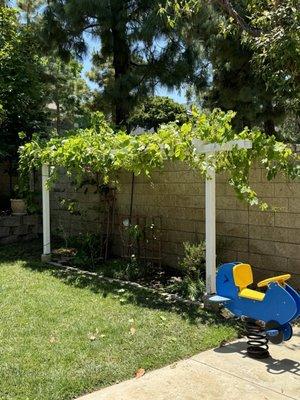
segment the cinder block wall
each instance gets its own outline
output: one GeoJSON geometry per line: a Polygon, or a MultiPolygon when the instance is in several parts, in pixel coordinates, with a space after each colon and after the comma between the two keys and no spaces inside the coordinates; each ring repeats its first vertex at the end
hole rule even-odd
{"type": "Polygon", "coordinates": [[[71,235],[77,235],[84,232],[95,233],[99,233],[103,231],[104,227],[103,225],[105,216],[105,204],[103,203],[101,195],[97,191],[96,186],[88,184],[76,189],[70,182],[66,174],[62,171],[60,179],[54,186],[50,193],[51,221],[51,233],[56,236],[67,237],[71,235]],[[76,212],[70,213],[68,210],[68,206],[71,201],[74,205],[74,211],[76,212]],[[63,204],[63,200],[67,200],[67,203],[63,204]]]}
{"type": "MultiPolygon", "coordinates": [[[[264,172],[261,168],[254,168],[251,172],[250,178],[252,186],[264,200],[279,210],[275,212],[268,211],[262,212],[256,207],[249,207],[244,203],[238,200],[225,175],[219,175],[217,179],[217,221],[218,251],[220,261],[230,261],[237,260],[251,263],[255,268],[256,279],[284,272],[289,272],[293,274],[293,281],[300,289],[300,181],[288,182],[282,175],[270,182],[266,180],[264,172]]],[[[205,226],[204,217],[205,191],[203,179],[194,171],[182,163],[167,163],[163,170],[154,172],[152,176],[152,185],[144,176],[135,177],[133,200],[133,214],[161,215],[163,224],[162,241],[163,262],[170,265],[177,265],[179,259],[183,254],[183,241],[196,242],[204,238],[204,230],[205,226]]],[[[119,175],[120,191],[117,197],[117,208],[121,214],[129,213],[131,192],[132,175],[124,172],[119,175]]],[[[116,251],[120,252],[120,241],[116,237],[116,251]]]]}
{"type": "MultiPolygon", "coordinates": [[[[263,212],[238,200],[225,175],[219,175],[217,179],[217,228],[219,261],[230,261],[237,260],[251,263],[255,270],[256,279],[285,272],[293,273],[293,283],[300,289],[300,181],[288,182],[283,176],[278,176],[274,181],[268,182],[262,169],[257,167],[252,169],[250,177],[251,183],[261,197],[270,204],[278,208],[277,212],[263,212]]],[[[205,223],[204,218],[205,190],[203,179],[185,164],[168,162],[162,170],[153,172],[151,182],[144,176],[135,177],[133,197],[133,214],[156,216],[162,216],[162,249],[163,263],[173,266],[178,265],[178,261],[183,255],[183,242],[197,242],[203,239],[205,223]]],[[[101,198],[92,185],[87,185],[76,192],[65,177],[57,184],[51,195],[52,233],[65,229],[67,233],[76,234],[86,231],[91,232],[103,232],[104,208],[101,198]],[[59,204],[62,197],[76,200],[83,211],[81,216],[71,215],[59,204]]],[[[132,174],[120,171],[116,207],[116,214],[129,214],[132,182],[132,174]]],[[[114,253],[121,256],[122,250],[118,227],[116,223],[114,239],[114,253]]]]}
{"type": "Polygon", "coordinates": [[[18,216],[11,215],[7,216],[0,216],[0,245],[6,245],[4,244],[14,243],[22,241],[28,241],[38,237],[38,234],[42,233],[42,221],[40,216],[36,215],[30,215],[18,216]]]}

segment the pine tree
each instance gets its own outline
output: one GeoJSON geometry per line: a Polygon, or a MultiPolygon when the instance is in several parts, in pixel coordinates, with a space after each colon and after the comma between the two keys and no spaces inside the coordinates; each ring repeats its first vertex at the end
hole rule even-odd
{"type": "Polygon", "coordinates": [[[27,25],[31,23],[32,19],[34,19],[38,13],[38,9],[45,3],[45,0],[18,0],[17,2],[17,6],[24,14],[27,25]]]}
{"type": "Polygon", "coordinates": [[[280,127],[282,119],[287,118],[289,126],[291,119],[298,121],[300,113],[300,73],[300,0],[288,0],[284,1],[274,0],[177,0],[170,2],[162,11],[169,19],[173,25],[177,25],[184,18],[188,18],[190,22],[190,36],[204,43],[207,61],[211,64],[212,78],[211,89],[206,97],[203,93],[195,90],[200,101],[210,107],[217,106],[227,109],[233,109],[237,111],[236,126],[240,127],[244,125],[259,125],[265,128],[266,132],[273,134],[280,127]]]}
{"type": "Polygon", "coordinates": [[[102,67],[106,64],[108,73],[103,80],[94,70],[94,77],[102,85],[104,102],[111,104],[112,114],[117,125],[125,124],[131,111],[138,100],[153,92],[153,87],[158,83],[171,87],[179,87],[183,83],[190,83],[196,80],[201,80],[204,85],[206,80],[198,58],[199,48],[192,43],[185,42],[179,31],[176,31],[166,24],[165,17],[159,14],[160,0],[49,0],[44,15],[44,30],[46,40],[59,49],[61,55],[66,55],[73,51],[78,55],[82,55],[87,49],[86,33],[89,33],[100,40],[100,49],[94,57],[96,66],[102,67]]]}
{"type": "Polygon", "coordinates": [[[237,112],[234,123],[237,129],[241,129],[246,126],[251,127],[258,126],[264,129],[267,134],[276,134],[275,127],[284,117],[284,108],[281,103],[276,101],[274,91],[267,87],[266,83],[261,76],[258,76],[252,65],[252,60],[253,52],[246,43],[242,44],[238,36],[231,36],[224,38],[220,37],[216,38],[214,45],[209,51],[214,73],[211,87],[206,96],[204,104],[210,108],[219,107],[225,110],[233,110],[237,112]]]}
{"type": "MultiPolygon", "coordinates": [[[[257,73],[252,61],[254,52],[248,41],[243,39],[243,32],[234,23],[230,23],[222,7],[208,3],[197,10],[190,20],[190,27],[189,34],[194,40],[203,43],[204,53],[211,72],[211,78],[209,88],[203,93],[202,88],[193,87],[191,92],[196,93],[196,97],[203,107],[211,109],[218,107],[226,111],[234,110],[237,114],[234,120],[234,126],[238,130],[246,126],[250,127],[257,126],[262,128],[269,134],[276,134],[276,125],[284,118],[284,105],[277,100],[273,88],[267,86],[265,79],[257,73]]],[[[241,13],[241,17],[247,24],[247,19],[241,13]]],[[[240,7],[244,2],[239,2],[240,7]]]]}

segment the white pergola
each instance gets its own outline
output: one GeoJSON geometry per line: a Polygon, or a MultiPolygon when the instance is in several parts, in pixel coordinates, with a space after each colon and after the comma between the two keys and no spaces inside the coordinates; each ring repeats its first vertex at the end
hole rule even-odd
{"type": "MultiPolygon", "coordinates": [[[[208,169],[205,184],[205,231],[206,253],[206,294],[212,294],[216,292],[216,177],[215,168],[211,165],[208,169]]],[[[42,194],[43,216],[43,249],[42,260],[46,261],[50,259],[51,253],[50,226],[50,194],[46,183],[49,177],[49,165],[42,165],[42,194]]],[[[244,149],[248,149],[252,148],[252,142],[249,140],[235,140],[226,142],[222,144],[214,143],[207,144],[197,139],[193,139],[193,144],[197,153],[206,154],[207,157],[213,157],[215,153],[232,150],[233,148],[244,149]]]]}

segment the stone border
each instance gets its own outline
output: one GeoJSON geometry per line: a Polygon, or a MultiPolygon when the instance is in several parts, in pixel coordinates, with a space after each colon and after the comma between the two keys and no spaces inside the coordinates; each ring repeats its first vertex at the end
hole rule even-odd
{"type": "Polygon", "coordinates": [[[186,299],[178,295],[165,292],[160,292],[159,290],[145,286],[135,282],[123,280],[115,278],[110,278],[98,273],[84,270],[74,267],[64,265],[58,262],[50,261],[47,264],[67,270],[75,272],[80,275],[90,276],[95,277],[105,282],[113,283],[117,283],[121,286],[128,286],[137,289],[141,289],[147,291],[152,294],[158,295],[163,300],[168,302],[179,303],[190,306],[198,306],[204,309],[204,303],[199,301],[195,301],[186,299]]]}

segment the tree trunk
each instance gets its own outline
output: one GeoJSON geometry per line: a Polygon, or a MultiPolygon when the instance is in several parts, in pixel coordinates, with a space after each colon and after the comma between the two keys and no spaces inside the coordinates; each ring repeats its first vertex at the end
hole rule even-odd
{"type": "Polygon", "coordinates": [[[113,102],[113,106],[115,110],[115,122],[117,126],[126,125],[130,110],[130,85],[128,84],[127,75],[130,69],[130,48],[127,41],[126,22],[126,12],[124,6],[124,2],[120,0],[114,0],[112,7],[112,28],[113,54],[113,61],[115,84],[113,102]]]}
{"type": "Polygon", "coordinates": [[[273,107],[271,103],[267,104],[265,112],[267,116],[267,117],[264,122],[264,129],[266,134],[270,136],[272,135],[276,135],[274,119],[273,118],[274,111],[273,107]]]}
{"type": "Polygon", "coordinates": [[[272,135],[276,135],[275,126],[274,121],[271,119],[267,119],[266,121],[265,119],[264,125],[264,129],[267,135],[271,136],[272,135]]]}
{"type": "Polygon", "coordinates": [[[57,133],[59,136],[60,132],[61,123],[60,108],[60,104],[58,100],[55,102],[56,106],[56,127],[57,133]]]}

